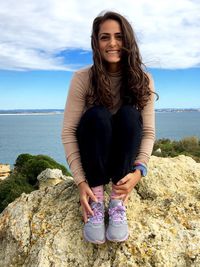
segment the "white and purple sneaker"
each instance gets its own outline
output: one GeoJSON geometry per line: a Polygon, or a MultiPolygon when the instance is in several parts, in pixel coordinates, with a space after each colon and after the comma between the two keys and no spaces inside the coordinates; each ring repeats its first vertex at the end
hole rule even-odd
{"type": "Polygon", "coordinates": [[[109,203],[109,208],[108,212],[109,216],[109,224],[106,233],[106,238],[110,241],[117,242],[121,242],[126,241],[129,235],[128,225],[126,215],[126,209],[124,205],[123,204],[122,200],[112,199],[111,199],[109,203]]]}
{"type": "Polygon", "coordinates": [[[94,213],[94,216],[90,215],[87,222],[85,223],[83,232],[85,240],[95,244],[103,244],[105,241],[105,232],[104,213],[104,203],[102,202],[97,202],[91,201],[90,206],[94,213]]]}

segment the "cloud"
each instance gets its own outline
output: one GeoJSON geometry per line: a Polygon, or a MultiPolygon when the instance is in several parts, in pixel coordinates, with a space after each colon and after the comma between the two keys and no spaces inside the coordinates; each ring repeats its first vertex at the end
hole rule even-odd
{"type": "Polygon", "coordinates": [[[71,61],[71,64],[65,64],[69,61],[63,56],[60,56],[62,51],[67,51],[71,49],[76,49],[84,51],[90,50],[90,40],[92,20],[103,10],[113,10],[118,12],[125,16],[131,23],[136,33],[139,45],[143,58],[144,63],[149,67],[174,69],[175,68],[185,68],[196,67],[200,65],[200,47],[199,43],[200,37],[200,1],[190,0],[164,0],[158,1],[138,0],[105,0],[97,1],[89,0],[85,3],[81,0],[71,0],[67,1],[63,0],[22,0],[18,1],[17,6],[15,0],[9,0],[0,2],[0,23],[1,27],[0,44],[0,63],[1,69],[16,70],[72,70],[77,67],[71,61]]]}

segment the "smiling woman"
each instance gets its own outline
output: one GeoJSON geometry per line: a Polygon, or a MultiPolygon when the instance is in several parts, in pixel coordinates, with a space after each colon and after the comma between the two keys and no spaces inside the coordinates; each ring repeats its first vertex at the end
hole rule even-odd
{"type": "Polygon", "coordinates": [[[99,37],[99,48],[101,55],[102,58],[107,66],[109,72],[117,72],[120,68],[121,52],[122,44],[122,35],[121,28],[120,24],[116,21],[112,20],[108,20],[103,23],[102,24],[100,29],[98,39],[99,37]]]}
{"type": "Polygon", "coordinates": [[[105,237],[111,241],[121,242],[126,240],[129,234],[126,216],[126,209],[124,204],[132,190],[140,179],[147,174],[147,164],[152,152],[155,134],[154,115],[154,88],[152,76],[145,72],[132,27],[126,18],[115,12],[108,12],[95,18],[93,24],[91,42],[93,53],[93,65],[80,70],[75,73],[72,79],[65,109],[62,134],[62,141],[64,145],[67,160],[79,190],[84,222],[84,238],[90,242],[100,244],[105,242],[105,237]],[[104,186],[112,180],[112,190],[109,205],[109,225],[105,232],[104,213],[104,186]]]}

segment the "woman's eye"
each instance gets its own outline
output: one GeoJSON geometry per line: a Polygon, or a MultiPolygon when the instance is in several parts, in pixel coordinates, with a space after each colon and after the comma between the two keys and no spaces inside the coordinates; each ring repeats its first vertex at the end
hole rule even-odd
{"type": "Polygon", "coordinates": [[[122,40],[122,35],[118,35],[117,34],[116,39],[121,40],[122,40]]]}
{"type": "MultiPolygon", "coordinates": [[[[105,35],[101,36],[100,35],[100,40],[104,40],[102,41],[106,40],[106,41],[112,38],[112,37],[105,35]]],[[[122,40],[122,35],[115,35],[114,39],[115,38],[117,40],[122,40]]]]}
{"type": "Polygon", "coordinates": [[[101,35],[100,40],[107,40],[108,38],[108,36],[102,36],[101,35]]]}

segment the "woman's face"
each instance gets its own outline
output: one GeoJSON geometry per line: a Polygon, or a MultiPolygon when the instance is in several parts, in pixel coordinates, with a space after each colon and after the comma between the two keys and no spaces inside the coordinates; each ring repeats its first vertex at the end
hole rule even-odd
{"type": "Polygon", "coordinates": [[[121,53],[122,43],[122,33],[120,25],[117,21],[110,19],[108,19],[100,25],[99,33],[98,36],[98,40],[99,48],[102,59],[106,61],[108,68],[109,72],[115,72],[119,70],[122,51],[121,53]]]}

